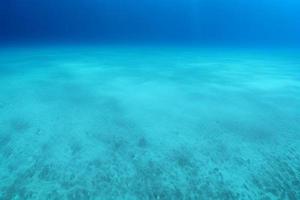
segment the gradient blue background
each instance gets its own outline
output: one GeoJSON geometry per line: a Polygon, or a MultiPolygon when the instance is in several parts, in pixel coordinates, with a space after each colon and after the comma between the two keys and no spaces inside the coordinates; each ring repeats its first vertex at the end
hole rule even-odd
{"type": "Polygon", "coordinates": [[[49,41],[64,42],[127,42],[176,42],[231,44],[269,44],[300,45],[300,2],[296,0],[256,0],[252,1],[240,0],[142,0],[56,0],[48,1],[30,0],[0,0],[0,37],[2,42],[45,42],[49,41]]]}
{"type": "Polygon", "coordinates": [[[300,199],[300,15],[300,0],[0,0],[0,200],[20,199],[25,200],[125,200],[167,200],[198,199],[211,200],[291,200],[300,199]]]}

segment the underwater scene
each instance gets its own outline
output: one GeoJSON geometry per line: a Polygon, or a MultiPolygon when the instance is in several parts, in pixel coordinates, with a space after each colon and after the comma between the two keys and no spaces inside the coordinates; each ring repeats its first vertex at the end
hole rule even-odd
{"type": "Polygon", "coordinates": [[[0,1],[0,200],[196,200],[300,200],[300,2],[292,0],[258,1],[226,0],[139,0],[65,0],[57,1],[18,0],[0,1]]]}

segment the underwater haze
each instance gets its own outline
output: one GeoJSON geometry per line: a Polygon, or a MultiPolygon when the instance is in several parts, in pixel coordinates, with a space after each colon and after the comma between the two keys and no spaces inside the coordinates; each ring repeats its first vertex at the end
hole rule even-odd
{"type": "Polygon", "coordinates": [[[178,200],[300,200],[300,1],[294,0],[75,0],[0,0],[0,200],[178,200]]]}

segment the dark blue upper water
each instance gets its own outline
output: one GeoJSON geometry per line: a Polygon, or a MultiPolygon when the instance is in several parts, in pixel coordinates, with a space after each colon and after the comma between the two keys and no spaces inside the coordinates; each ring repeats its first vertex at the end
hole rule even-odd
{"type": "Polygon", "coordinates": [[[29,41],[44,42],[51,41],[62,42],[101,42],[105,41],[124,42],[136,41],[176,42],[231,44],[282,44],[295,45],[300,44],[300,0],[255,0],[251,1],[241,0],[127,0],[47,0],[43,1],[37,0],[0,0],[0,37],[3,42],[29,41]]]}

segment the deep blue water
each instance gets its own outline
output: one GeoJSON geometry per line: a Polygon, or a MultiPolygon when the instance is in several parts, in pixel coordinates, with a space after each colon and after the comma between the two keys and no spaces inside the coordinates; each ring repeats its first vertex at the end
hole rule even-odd
{"type": "Polygon", "coordinates": [[[255,0],[251,1],[239,0],[173,0],[87,0],[56,0],[50,1],[28,0],[1,0],[1,30],[2,41],[10,40],[15,41],[55,42],[88,42],[92,43],[99,42],[115,42],[119,41],[126,42],[138,41],[149,42],[181,42],[218,44],[222,43],[231,44],[254,44],[258,45],[265,44],[283,44],[295,45],[300,43],[300,3],[296,0],[255,0]]]}
{"type": "Polygon", "coordinates": [[[0,200],[178,200],[300,200],[300,1],[292,0],[66,0],[0,0],[0,200]]]}

